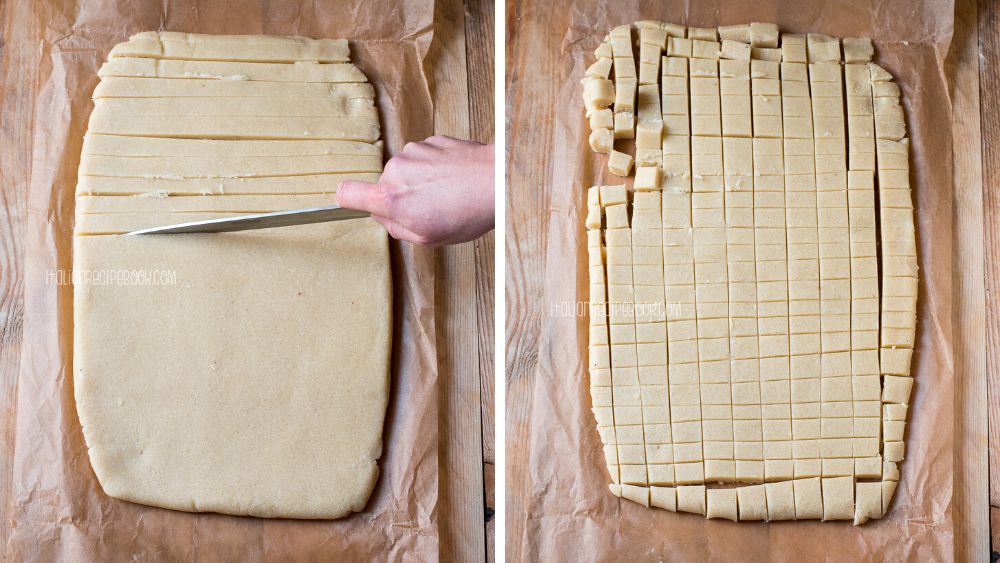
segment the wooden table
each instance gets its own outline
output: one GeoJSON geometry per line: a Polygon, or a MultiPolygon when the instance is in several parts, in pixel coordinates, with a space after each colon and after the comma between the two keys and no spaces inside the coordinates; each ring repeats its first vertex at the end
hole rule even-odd
{"type": "MultiPolygon", "coordinates": [[[[956,421],[955,496],[954,500],[956,561],[989,561],[990,552],[990,519],[993,523],[993,549],[1000,551],[1000,323],[1000,127],[1000,18],[995,1],[957,0],[955,34],[948,62],[953,79],[955,188],[955,311],[956,421]]],[[[545,262],[549,207],[549,167],[545,156],[551,153],[551,134],[520,130],[512,124],[543,123],[555,110],[556,99],[546,85],[557,83],[558,64],[539,64],[541,53],[560,53],[563,36],[558,33],[518,33],[514,26],[528,18],[546,18],[544,2],[507,0],[507,95],[508,145],[517,149],[508,153],[507,228],[518,237],[506,245],[506,443],[527,444],[542,322],[545,314],[543,288],[539,265],[545,262]]],[[[527,491],[527,447],[507,450],[507,491],[527,491]]],[[[523,502],[508,495],[506,513],[519,514],[523,502]]],[[[507,556],[514,561],[524,560],[517,543],[508,546],[507,556]]],[[[514,521],[507,523],[508,537],[516,537],[524,528],[514,521]]]]}
{"type": "MultiPolygon", "coordinates": [[[[437,253],[436,308],[441,391],[440,434],[440,489],[441,547],[443,560],[471,561],[492,560],[493,450],[493,353],[494,237],[491,233],[473,242],[444,249],[437,253]]],[[[0,545],[6,545],[14,431],[11,422],[15,416],[23,316],[24,253],[23,242],[31,161],[32,121],[22,116],[35,114],[32,93],[35,52],[6,48],[5,23],[31,9],[24,2],[2,2],[0,8],[0,144],[4,149],[0,159],[0,484],[0,545]]],[[[493,141],[493,6],[490,0],[450,0],[436,3],[435,38],[429,56],[435,102],[435,132],[485,142],[493,141]]]]}
{"type": "MultiPolygon", "coordinates": [[[[437,332],[441,385],[440,468],[442,501],[439,507],[442,523],[442,560],[457,561],[493,560],[494,390],[494,235],[490,233],[476,241],[443,249],[438,255],[436,296],[438,327],[437,332]]],[[[435,132],[490,143],[494,138],[493,78],[494,22],[493,1],[486,0],[446,0],[436,2],[435,41],[429,54],[434,71],[432,90],[435,100],[435,132]]]]}

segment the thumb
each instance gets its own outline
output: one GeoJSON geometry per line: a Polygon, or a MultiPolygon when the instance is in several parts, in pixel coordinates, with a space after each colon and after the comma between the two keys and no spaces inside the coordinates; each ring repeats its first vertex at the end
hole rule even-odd
{"type": "Polygon", "coordinates": [[[360,211],[366,211],[374,215],[388,215],[387,190],[383,184],[372,184],[358,180],[344,180],[337,189],[337,205],[360,211]]]}

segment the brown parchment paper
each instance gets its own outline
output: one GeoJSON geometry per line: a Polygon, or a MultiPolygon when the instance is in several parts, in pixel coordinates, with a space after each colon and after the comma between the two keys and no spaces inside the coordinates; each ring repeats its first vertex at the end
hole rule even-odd
{"type": "Polygon", "coordinates": [[[12,473],[10,537],[6,549],[7,561],[281,561],[436,560],[438,556],[438,460],[437,367],[434,328],[434,269],[431,251],[392,243],[395,318],[392,380],[379,482],[365,511],[338,521],[270,520],[214,514],[191,514],[132,504],[105,496],[92,472],[74,404],[72,382],[72,286],[55,284],[52,273],[72,267],[71,240],[77,167],[98,70],[113,45],[142,30],[163,30],[223,34],[269,34],[351,39],[352,59],[374,84],[388,155],[400,150],[405,142],[432,135],[432,105],[423,63],[432,38],[433,0],[324,2],[280,0],[269,1],[125,0],[36,1],[28,16],[10,25],[12,35],[23,29],[43,39],[37,46],[38,81],[29,87],[36,93],[35,114],[17,116],[33,123],[32,164],[25,235],[25,310],[12,473]]]}
{"type": "Polygon", "coordinates": [[[638,1],[604,2],[592,0],[571,2],[552,10],[553,18],[543,22],[520,22],[561,38],[560,51],[546,58],[558,66],[557,111],[549,123],[531,123],[531,128],[552,132],[551,197],[544,281],[544,317],[531,410],[529,444],[508,444],[508,448],[528,447],[527,489],[509,492],[525,496],[523,513],[507,515],[522,520],[523,535],[510,538],[528,561],[754,561],[951,560],[953,556],[953,450],[954,386],[951,315],[952,222],[951,113],[943,62],[952,36],[953,8],[951,1],[847,0],[838,2],[771,0],[638,1]],[[703,27],[753,22],[777,22],[782,32],[820,32],[840,37],[867,36],[875,39],[876,61],[886,67],[901,86],[908,121],[921,272],[917,344],[913,367],[916,384],[906,436],[907,450],[900,483],[887,517],[856,528],[849,522],[735,523],[647,508],[611,495],[600,440],[590,408],[586,354],[588,334],[585,302],[588,298],[586,239],[584,225],[586,188],[597,183],[621,183],[606,172],[606,156],[591,153],[579,84],[598,44],[612,27],[646,18],[703,27]]]}

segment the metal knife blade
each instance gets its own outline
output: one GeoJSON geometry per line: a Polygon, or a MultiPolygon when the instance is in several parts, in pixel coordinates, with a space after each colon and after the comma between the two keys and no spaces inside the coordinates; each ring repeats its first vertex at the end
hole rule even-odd
{"type": "Polygon", "coordinates": [[[325,206],[302,209],[246,215],[177,224],[138,230],[126,233],[126,235],[201,233],[216,233],[290,226],[370,217],[370,213],[334,206],[325,206]]]}

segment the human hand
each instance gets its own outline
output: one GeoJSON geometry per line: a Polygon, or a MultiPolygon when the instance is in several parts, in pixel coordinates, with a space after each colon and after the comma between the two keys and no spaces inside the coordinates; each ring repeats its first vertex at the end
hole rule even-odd
{"type": "Polygon", "coordinates": [[[388,161],[378,183],[374,184],[358,181],[343,181],[336,194],[339,206],[370,212],[373,218],[384,226],[392,237],[421,245],[438,246],[470,241],[494,228],[494,147],[444,136],[432,136],[424,141],[406,144],[402,152],[388,161]]]}

